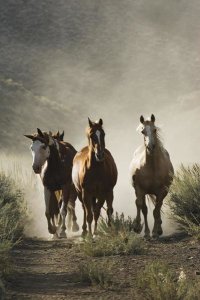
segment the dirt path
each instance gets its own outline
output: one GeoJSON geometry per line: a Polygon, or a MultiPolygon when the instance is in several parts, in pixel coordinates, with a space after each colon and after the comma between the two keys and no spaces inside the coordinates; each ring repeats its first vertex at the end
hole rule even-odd
{"type": "Polygon", "coordinates": [[[73,239],[52,241],[36,240],[27,239],[13,250],[13,257],[16,271],[10,280],[8,288],[8,299],[35,299],[33,300],[42,299],[48,300],[55,299],[57,300],[68,299],[132,299],[132,292],[135,287],[135,279],[138,273],[149,263],[156,259],[167,262],[179,273],[182,266],[188,277],[194,277],[196,270],[200,269],[200,244],[187,237],[179,235],[169,237],[163,238],[158,241],[150,241],[147,243],[148,249],[148,253],[144,255],[132,256],[113,256],[105,258],[94,258],[86,257],[81,253],[73,239]],[[92,260],[96,261],[101,264],[106,261],[108,265],[112,264],[113,276],[113,280],[116,284],[114,288],[108,289],[104,289],[98,286],[92,286],[87,283],[81,283],[79,276],[79,265],[92,260]]]}

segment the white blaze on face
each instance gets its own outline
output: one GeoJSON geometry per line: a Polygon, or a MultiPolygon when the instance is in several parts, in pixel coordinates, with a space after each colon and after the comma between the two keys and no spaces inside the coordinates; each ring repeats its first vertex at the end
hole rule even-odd
{"type": "Polygon", "coordinates": [[[101,148],[101,144],[100,137],[101,133],[98,129],[96,132],[96,135],[98,139],[100,150],[101,148]]]}
{"type": "Polygon", "coordinates": [[[146,135],[146,146],[152,149],[154,144],[154,137],[152,133],[151,127],[148,125],[145,127],[146,135]]]}
{"type": "Polygon", "coordinates": [[[49,156],[50,154],[50,150],[48,146],[46,148],[45,144],[38,140],[35,140],[31,146],[31,150],[33,158],[33,166],[42,167],[49,156]]]}

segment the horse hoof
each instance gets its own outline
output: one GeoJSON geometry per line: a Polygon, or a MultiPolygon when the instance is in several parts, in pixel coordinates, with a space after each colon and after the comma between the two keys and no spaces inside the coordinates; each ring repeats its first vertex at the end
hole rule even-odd
{"type": "Polygon", "coordinates": [[[150,240],[150,233],[145,233],[144,237],[146,240],[150,240]]]}
{"type": "Polygon", "coordinates": [[[61,238],[66,238],[67,236],[65,232],[66,231],[61,231],[60,235],[58,236],[61,238]]]}
{"type": "Polygon", "coordinates": [[[75,222],[74,224],[73,222],[72,231],[73,232],[78,232],[79,230],[79,225],[75,222]]]}
{"type": "Polygon", "coordinates": [[[137,234],[141,233],[142,229],[143,229],[143,225],[139,223],[135,223],[133,228],[135,233],[139,233],[137,234]]]}
{"type": "Polygon", "coordinates": [[[49,226],[48,230],[50,234],[55,234],[57,230],[58,229],[54,226],[50,227],[49,226]]]}
{"type": "Polygon", "coordinates": [[[159,236],[157,232],[153,232],[152,234],[152,238],[156,240],[157,239],[159,239],[159,236]]]}
{"type": "Polygon", "coordinates": [[[87,230],[83,230],[81,235],[84,239],[87,235],[88,231],[87,230]]]}
{"type": "Polygon", "coordinates": [[[57,240],[59,237],[57,233],[57,231],[54,235],[53,233],[52,240],[57,240]]]}

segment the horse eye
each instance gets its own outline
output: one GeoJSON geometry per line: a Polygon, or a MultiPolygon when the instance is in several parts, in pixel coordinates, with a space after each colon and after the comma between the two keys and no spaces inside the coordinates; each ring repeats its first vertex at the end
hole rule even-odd
{"type": "Polygon", "coordinates": [[[143,129],[141,132],[143,135],[145,133],[143,129]]]}

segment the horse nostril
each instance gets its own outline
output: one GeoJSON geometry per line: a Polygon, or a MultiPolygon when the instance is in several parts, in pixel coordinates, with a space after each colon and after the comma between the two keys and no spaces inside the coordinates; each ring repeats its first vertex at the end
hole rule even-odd
{"type": "Polygon", "coordinates": [[[35,165],[32,166],[32,167],[35,173],[40,173],[40,167],[35,165]]]}

